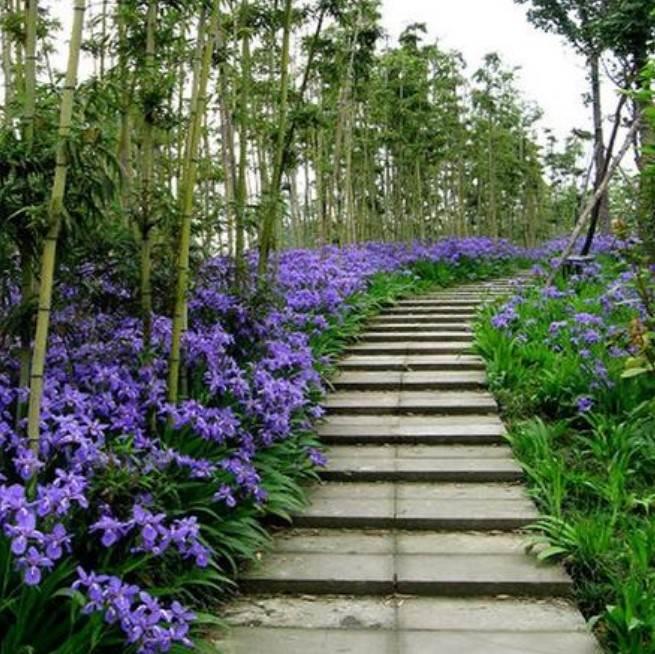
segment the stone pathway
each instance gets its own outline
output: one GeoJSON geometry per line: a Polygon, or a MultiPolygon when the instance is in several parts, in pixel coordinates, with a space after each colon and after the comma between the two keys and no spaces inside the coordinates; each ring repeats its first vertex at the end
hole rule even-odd
{"type": "Polygon", "coordinates": [[[277,537],[273,551],[241,579],[242,598],[227,609],[232,633],[216,647],[225,654],[598,654],[600,648],[570,600],[571,580],[561,567],[541,564],[525,551],[522,528],[534,521],[538,514],[521,481],[521,470],[503,439],[504,430],[494,398],[485,389],[484,361],[471,354],[471,322],[480,303],[507,292],[511,282],[502,280],[442,291],[413,300],[402,300],[373,320],[359,342],[349,348],[327,401],[328,416],[319,433],[329,447],[329,466],[320,485],[311,492],[312,505],[294,520],[294,528],[277,537]]]}

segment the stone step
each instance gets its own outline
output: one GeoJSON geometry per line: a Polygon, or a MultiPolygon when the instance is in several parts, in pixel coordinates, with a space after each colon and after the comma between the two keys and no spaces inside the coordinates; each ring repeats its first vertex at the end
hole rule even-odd
{"type": "Polygon", "coordinates": [[[468,631],[443,632],[409,631],[389,631],[350,629],[287,628],[279,629],[255,627],[234,629],[231,642],[217,644],[217,654],[436,654],[602,654],[601,650],[591,636],[580,634],[537,633],[523,634],[493,631],[472,633],[468,631]]]}
{"type": "Polygon", "coordinates": [[[226,606],[223,614],[230,625],[237,627],[342,629],[349,627],[359,629],[384,630],[400,629],[431,632],[452,631],[538,633],[575,633],[588,635],[588,628],[578,609],[563,598],[546,599],[506,597],[502,598],[398,597],[367,597],[327,596],[317,597],[287,596],[281,597],[245,596],[226,606]]]}
{"type": "Polygon", "coordinates": [[[449,331],[421,330],[397,331],[377,331],[376,326],[371,326],[371,331],[366,331],[360,334],[359,338],[364,342],[393,342],[397,341],[404,342],[413,342],[448,343],[459,342],[466,343],[470,348],[472,345],[472,336],[471,332],[449,331]]]}
{"type": "Polygon", "coordinates": [[[499,417],[490,415],[429,417],[417,416],[377,416],[333,415],[318,427],[318,434],[322,441],[328,444],[373,444],[377,443],[412,444],[450,444],[455,445],[496,444],[504,442],[505,428],[499,417]]]}
{"type": "Polygon", "coordinates": [[[390,313],[378,314],[374,320],[386,323],[425,323],[446,325],[455,324],[466,324],[472,328],[472,320],[476,317],[472,314],[463,315],[436,313],[433,312],[423,313],[410,312],[412,313],[399,312],[401,313],[390,313]]]}
{"type": "Polygon", "coordinates": [[[437,294],[435,295],[423,295],[416,297],[398,299],[395,304],[398,306],[421,304],[444,303],[444,296],[446,299],[451,298],[448,303],[453,306],[466,305],[470,304],[472,298],[476,299],[484,296],[480,295],[474,295],[464,296],[460,294],[452,294],[448,295],[444,294],[437,294]]]}
{"type": "Polygon", "coordinates": [[[473,345],[472,341],[466,342],[414,342],[405,340],[401,341],[386,340],[377,342],[365,342],[354,344],[348,347],[346,351],[349,354],[403,354],[407,355],[422,354],[462,354],[471,352],[473,345]]]}
{"type": "Polygon", "coordinates": [[[422,482],[456,482],[460,483],[479,482],[509,482],[520,481],[523,476],[521,468],[512,457],[511,449],[504,446],[417,446],[368,445],[364,446],[339,446],[331,448],[328,453],[328,467],[319,473],[324,481],[381,482],[387,481],[422,482]]]}
{"type": "Polygon", "coordinates": [[[454,315],[464,320],[474,318],[479,307],[475,305],[459,306],[455,306],[444,304],[438,306],[413,304],[413,305],[402,306],[394,305],[383,310],[379,315],[401,315],[424,314],[433,314],[454,315]]]}
{"type": "Polygon", "coordinates": [[[265,556],[242,577],[240,585],[245,592],[262,594],[283,593],[320,595],[339,594],[361,595],[378,594],[428,595],[433,597],[505,595],[541,597],[566,596],[571,592],[572,582],[561,566],[539,563],[537,558],[524,552],[524,537],[510,534],[494,535],[479,533],[421,534],[348,532],[342,531],[297,532],[293,531],[276,540],[272,553],[265,556]]]}
{"type": "Polygon", "coordinates": [[[449,300],[448,298],[444,299],[433,298],[435,299],[405,300],[400,300],[393,305],[393,307],[405,309],[409,312],[416,308],[420,309],[431,308],[435,311],[440,311],[442,307],[446,309],[446,312],[453,310],[461,311],[463,313],[468,313],[472,311],[476,311],[485,303],[481,300],[465,299],[461,300],[457,299],[449,300]]]}
{"type": "Polygon", "coordinates": [[[388,322],[382,319],[369,321],[369,326],[372,331],[379,332],[389,332],[393,333],[400,332],[419,332],[432,331],[455,332],[463,334],[471,334],[473,330],[470,323],[430,323],[426,322],[422,323],[402,322],[388,322]]]}
{"type": "MultiPolygon", "coordinates": [[[[431,300],[435,299],[440,300],[446,299],[448,300],[467,301],[465,300],[482,301],[491,300],[507,296],[507,290],[483,290],[481,291],[453,292],[442,291],[424,294],[412,299],[419,300],[431,300]]],[[[406,298],[407,301],[413,298],[406,298]]]]}
{"type": "Polygon", "coordinates": [[[501,483],[491,484],[469,483],[465,484],[445,483],[385,483],[329,482],[315,488],[310,493],[311,505],[293,518],[297,527],[314,528],[387,529],[416,530],[470,530],[487,531],[520,529],[535,522],[538,517],[534,504],[520,485],[501,483]]]}
{"type": "Polygon", "coordinates": [[[215,641],[219,651],[228,654],[437,654],[602,654],[598,644],[589,632],[579,611],[565,599],[507,598],[348,597],[344,596],[282,597],[248,596],[227,607],[225,618],[232,627],[232,632],[216,634],[215,641]]]}
{"type": "Polygon", "coordinates": [[[537,508],[520,481],[523,472],[504,443],[505,429],[492,396],[485,391],[485,363],[472,353],[472,322],[482,305],[516,290],[509,278],[487,283],[478,282],[401,301],[372,320],[363,341],[350,347],[325,403],[328,415],[318,429],[320,439],[331,446],[322,482],[309,489],[310,505],[293,518],[294,528],[276,536],[272,550],[244,575],[240,589],[250,594],[221,613],[234,628],[230,636],[217,635],[213,643],[221,654],[498,654],[602,654],[597,642],[587,631],[580,612],[564,599],[572,594],[572,584],[563,567],[544,564],[525,550],[525,538],[519,531],[538,520],[537,508]]]}
{"type": "Polygon", "coordinates": [[[510,282],[486,284],[482,283],[473,286],[463,287],[462,288],[469,292],[479,291],[484,292],[498,292],[515,291],[525,286],[524,282],[516,281],[510,281],[510,282]]]}
{"type": "Polygon", "coordinates": [[[374,392],[376,391],[358,392],[336,392],[328,395],[324,404],[328,412],[335,414],[384,415],[422,414],[459,415],[476,415],[482,413],[492,413],[497,411],[496,401],[489,393],[470,391],[424,391],[374,392]]]}
{"type": "Polygon", "coordinates": [[[330,382],[334,389],[343,391],[348,390],[362,391],[371,390],[467,390],[484,388],[486,384],[486,375],[484,371],[463,371],[413,371],[409,372],[395,371],[349,371],[342,371],[330,382]]]}
{"type": "Polygon", "coordinates": [[[485,370],[485,364],[482,358],[476,355],[469,355],[465,354],[455,355],[353,355],[347,356],[339,362],[339,366],[342,370],[379,371],[383,370],[396,371],[456,371],[485,370]]]}

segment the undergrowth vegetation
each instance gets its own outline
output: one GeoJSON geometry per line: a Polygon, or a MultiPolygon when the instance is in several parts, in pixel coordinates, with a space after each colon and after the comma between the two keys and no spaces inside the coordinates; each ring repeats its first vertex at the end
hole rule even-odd
{"type": "Polygon", "coordinates": [[[652,270],[635,259],[637,246],[630,244],[570,275],[559,274],[552,286],[543,270],[540,284],[519,291],[504,305],[487,309],[477,327],[477,346],[488,362],[490,381],[511,424],[509,439],[524,468],[543,517],[535,527],[533,542],[540,557],[563,559],[575,578],[578,600],[610,651],[625,654],[652,654],[655,650],[655,376],[652,369],[654,337],[655,281],[652,270]]]}

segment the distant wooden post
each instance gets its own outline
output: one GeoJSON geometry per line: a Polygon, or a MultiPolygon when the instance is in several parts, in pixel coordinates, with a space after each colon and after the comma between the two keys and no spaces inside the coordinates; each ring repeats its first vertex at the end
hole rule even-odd
{"type": "Polygon", "coordinates": [[[569,258],[577,241],[585,228],[592,213],[595,207],[607,189],[611,180],[629,149],[633,141],[633,139],[640,125],[641,115],[638,115],[631,127],[627,135],[624,143],[621,149],[614,159],[603,180],[590,201],[586,206],[579,219],[574,229],[570,239],[560,258],[554,267],[547,283],[552,286],[552,284],[557,273],[562,266],[569,258]]]}

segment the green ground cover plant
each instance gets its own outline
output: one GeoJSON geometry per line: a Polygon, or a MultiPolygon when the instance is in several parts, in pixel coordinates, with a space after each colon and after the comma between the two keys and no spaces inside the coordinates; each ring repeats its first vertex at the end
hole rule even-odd
{"type": "Polygon", "coordinates": [[[639,249],[630,243],[611,256],[605,255],[579,273],[566,276],[560,272],[552,286],[547,285],[545,272],[533,288],[521,290],[505,304],[489,308],[481,316],[476,329],[477,350],[487,359],[490,383],[501,403],[509,426],[509,441],[525,469],[532,493],[543,515],[534,530],[532,542],[543,559],[563,559],[575,579],[577,599],[609,651],[627,654],[652,654],[655,650],[655,376],[652,372],[654,273],[638,256],[639,249]]]}

